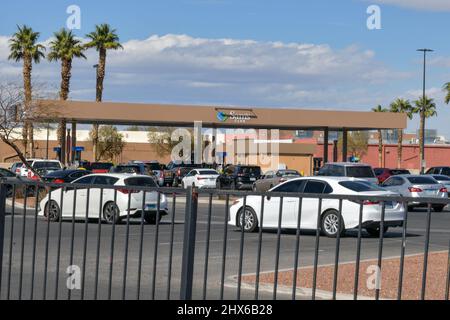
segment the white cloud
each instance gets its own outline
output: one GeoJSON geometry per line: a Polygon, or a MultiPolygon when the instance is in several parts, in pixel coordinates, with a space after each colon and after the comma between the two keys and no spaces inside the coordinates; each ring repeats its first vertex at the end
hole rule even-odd
{"type": "MultiPolygon", "coordinates": [[[[107,77],[105,83],[105,100],[152,102],[161,102],[274,106],[310,106],[355,108],[368,109],[381,100],[379,92],[386,96],[390,94],[377,89],[380,85],[406,79],[410,74],[390,69],[377,59],[374,52],[354,46],[336,50],[325,44],[286,43],[278,42],[263,42],[248,40],[195,38],[185,35],[168,34],[164,36],[152,36],[144,40],[131,40],[124,43],[124,50],[109,52],[107,60],[107,77]]],[[[97,53],[90,49],[87,61],[77,60],[74,64],[71,87],[71,97],[77,99],[94,99],[95,71],[92,67],[97,61],[97,53]]],[[[7,61],[7,37],[0,37],[0,79],[21,78],[21,65],[7,61]]],[[[33,78],[58,86],[60,77],[59,64],[44,61],[33,69],[33,78]]]]}
{"type": "MultiPolygon", "coordinates": [[[[372,2],[383,4],[397,5],[397,6],[416,9],[422,10],[433,11],[450,11],[450,0],[369,0],[372,2]]],[[[370,1],[368,0],[364,0],[365,2],[370,1]]]]}

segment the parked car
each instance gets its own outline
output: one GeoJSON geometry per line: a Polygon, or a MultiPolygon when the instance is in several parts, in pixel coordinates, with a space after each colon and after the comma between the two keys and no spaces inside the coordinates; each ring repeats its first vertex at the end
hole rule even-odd
{"type": "Polygon", "coordinates": [[[219,173],[217,171],[210,169],[195,169],[188,173],[183,179],[181,184],[183,188],[188,188],[186,187],[192,186],[200,189],[207,188],[215,188],[217,179],[219,177],[219,173]]]}
{"type": "Polygon", "coordinates": [[[236,165],[229,165],[224,168],[224,172],[219,177],[217,180],[217,189],[223,189],[240,190],[247,189],[252,190],[254,184],[261,176],[261,168],[258,166],[236,165]]]}
{"type": "Polygon", "coordinates": [[[90,171],[93,173],[108,173],[110,170],[114,165],[111,163],[97,162],[93,162],[95,163],[90,163],[85,169],[90,171]]]}
{"type": "MultiPolygon", "coordinates": [[[[6,194],[7,198],[8,198],[13,196],[13,184],[16,184],[16,189],[21,187],[20,183],[22,183],[30,180],[25,177],[22,177],[18,176],[13,172],[9,170],[2,168],[0,168],[0,180],[5,183],[6,187],[6,194]],[[12,184],[8,184],[9,181],[12,184]]],[[[28,195],[33,192],[34,188],[34,186],[30,185],[25,187],[28,191],[28,195]]]]}
{"type": "Polygon", "coordinates": [[[361,178],[373,183],[378,184],[378,180],[371,166],[369,165],[357,163],[343,162],[341,163],[328,163],[323,166],[319,171],[317,175],[319,176],[344,177],[361,178]]]}
{"type": "Polygon", "coordinates": [[[12,164],[10,168],[10,171],[14,173],[19,176],[21,173],[21,168],[23,164],[22,162],[16,162],[12,164]]]}
{"type": "MultiPolygon", "coordinates": [[[[28,164],[42,176],[54,171],[62,170],[63,166],[60,161],[56,160],[46,160],[34,159],[30,159],[26,161],[28,162],[28,164]]],[[[28,168],[25,164],[22,164],[22,167],[20,169],[20,176],[24,177],[28,177],[30,179],[34,180],[37,178],[34,173],[30,170],[28,168]]]]}
{"type": "MultiPolygon", "coordinates": [[[[99,218],[99,208],[102,207],[101,218],[108,223],[119,223],[122,219],[127,217],[128,211],[131,217],[139,217],[143,214],[146,222],[152,224],[156,224],[157,212],[157,201],[158,195],[156,191],[146,192],[145,197],[145,206],[143,211],[144,191],[129,191],[129,189],[119,189],[115,193],[113,189],[103,188],[102,202],[100,207],[100,194],[101,190],[99,186],[121,186],[128,187],[135,186],[157,188],[157,186],[151,177],[140,175],[118,174],[92,174],[78,179],[70,183],[75,187],[78,185],[93,185],[89,190],[89,203],[88,218],[99,218]],[[130,205],[128,208],[129,198],[130,200],[130,205]]],[[[41,202],[39,215],[47,217],[54,222],[68,218],[72,219],[75,210],[75,219],[86,219],[87,194],[88,188],[82,188],[76,189],[76,199],[74,189],[66,188],[65,192],[62,188],[51,192],[51,196],[47,195],[41,202]],[[63,196],[63,204],[61,209],[61,192],[64,192],[63,196]],[[73,202],[76,201],[75,207],[73,202]]],[[[160,196],[160,213],[159,218],[168,214],[168,206],[166,197],[162,193],[160,196]]]]}
{"type": "Polygon", "coordinates": [[[43,179],[44,182],[60,184],[58,183],[70,183],[84,176],[91,174],[91,172],[87,170],[83,170],[75,169],[73,170],[61,170],[52,172],[44,176],[43,179]]]}
{"type": "MultiPolygon", "coordinates": [[[[399,193],[403,196],[417,198],[417,201],[412,203],[408,203],[409,209],[413,209],[416,207],[420,207],[427,206],[427,203],[420,202],[420,198],[435,198],[439,199],[448,198],[448,191],[446,187],[431,176],[423,175],[398,175],[388,178],[382,185],[382,187],[388,190],[399,193]]],[[[442,212],[445,206],[441,204],[436,204],[432,206],[435,212],[442,212]]]]}
{"type": "MultiPolygon", "coordinates": [[[[342,177],[303,177],[284,182],[268,192],[275,192],[292,193],[294,197],[283,197],[281,228],[292,229],[298,229],[299,198],[295,197],[298,193],[311,194],[327,194],[381,196],[399,196],[398,194],[384,189],[361,179],[342,177]]],[[[336,237],[339,232],[342,236],[347,229],[358,228],[361,203],[348,200],[342,200],[342,219],[339,221],[339,199],[322,199],[320,226],[317,225],[318,218],[319,202],[317,198],[303,198],[302,203],[300,228],[315,230],[319,227],[323,234],[329,237],[336,237]]],[[[244,222],[244,232],[254,232],[259,228],[278,228],[279,220],[280,198],[268,196],[264,200],[264,217],[261,225],[262,196],[246,196],[246,209],[244,209],[244,198],[236,200],[231,207],[229,224],[240,228],[242,218],[244,222]]],[[[379,236],[382,207],[379,202],[363,201],[362,227],[372,236],[379,236]]],[[[403,225],[405,209],[402,203],[393,200],[386,205],[384,226],[383,233],[387,232],[389,227],[398,227],[403,225]]]]}
{"type": "Polygon", "coordinates": [[[279,184],[287,181],[292,179],[301,177],[301,175],[298,171],[294,170],[279,170],[275,171],[269,171],[266,173],[258,180],[253,184],[253,191],[261,192],[265,192],[271,189],[279,184]]]}
{"type": "Polygon", "coordinates": [[[450,176],[450,167],[444,166],[440,167],[433,167],[429,169],[426,173],[427,174],[439,175],[443,175],[450,176]]]}
{"type": "Polygon", "coordinates": [[[153,172],[159,186],[164,186],[164,172],[166,168],[166,166],[162,164],[161,164],[157,161],[133,161],[129,163],[137,164],[135,163],[142,163],[146,168],[148,173],[149,172],[153,172]]]}
{"type": "Polygon", "coordinates": [[[166,185],[170,185],[174,187],[178,187],[181,183],[183,178],[192,170],[197,168],[201,168],[201,165],[179,162],[170,162],[167,166],[167,168],[164,173],[164,184],[166,185]]]}
{"type": "Polygon", "coordinates": [[[448,194],[450,198],[450,177],[445,175],[429,175],[431,176],[441,184],[445,186],[449,192],[448,194]]]}
{"type": "Polygon", "coordinates": [[[378,179],[379,183],[383,183],[386,179],[390,177],[390,176],[404,174],[410,174],[412,173],[408,170],[404,169],[396,169],[380,168],[376,168],[375,167],[374,172],[378,179]]]}

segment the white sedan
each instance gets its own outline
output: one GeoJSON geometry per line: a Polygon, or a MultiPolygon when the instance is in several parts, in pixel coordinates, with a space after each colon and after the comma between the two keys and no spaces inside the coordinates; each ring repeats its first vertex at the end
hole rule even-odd
{"type": "Polygon", "coordinates": [[[195,169],[190,172],[183,178],[182,183],[182,188],[186,188],[190,186],[195,187],[200,189],[209,188],[215,188],[217,179],[219,177],[219,173],[217,171],[210,169],[195,169]]]}
{"type": "MultiPolygon", "coordinates": [[[[360,203],[348,200],[342,200],[342,224],[339,220],[339,199],[322,199],[321,216],[318,220],[319,202],[317,198],[302,198],[300,229],[316,230],[318,226],[327,237],[337,237],[338,231],[343,235],[346,229],[351,229],[359,226],[360,203]]],[[[363,195],[370,196],[400,196],[395,193],[383,189],[362,179],[339,177],[306,177],[288,181],[270,190],[269,192],[279,192],[313,194],[363,195]]],[[[261,196],[247,196],[246,201],[246,208],[244,211],[244,198],[236,200],[230,208],[230,217],[229,224],[240,228],[241,221],[244,220],[244,231],[249,232],[255,232],[261,225],[261,209],[263,200],[261,196]]],[[[382,206],[380,202],[363,201],[362,227],[372,236],[380,236],[380,224],[382,213],[382,206]]],[[[293,197],[283,197],[281,228],[298,229],[299,198],[293,197]]],[[[385,202],[385,219],[383,233],[387,232],[389,227],[398,227],[403,225],[405,214],[405,208],[402,203],[394,201],[385,202]]],[[[280,197],[269,197],[264,198],[263,228],[279,228],[280,197]]]]}
{"type": "MultiPolygon", "coordinates": [[[[151,177],[142,175],[116,174],[93,174],[78,179],[71,183],[75,188],[67,187],[64,192],[62,188],[53,191],[40,202],[40,216],[48,217],[53,222],[69,218],[82,219],[86,219],[86,210],[88,219],[92,218],[97,219],[100,217],[108,223],[118,223],[129,214],[132,217],[139,217],[143,214],[146,222],[152,224],[156,224],[157,214],[157,205],[158,193],[155,191],[145,193],[145,204],[143,203],[144,191],[131,191],[125,187],[139,186],[143,187],[158,188],[151,177]],[[104,188],[102,192],[99,186],[124,186],[124,188],[116,190],[104,188]],[[92,185],[92,188],[78,188],[77,185],[92,185]],[[102,198],[102,202],[100,206],[100,198],[102,198]],[[61,198],[63,203],[61,209],[61,198]],[[87,208],[89,199],[89,207],[87,208]],[[128,205],[130,199],[130,205],[128,205]]],[[[168,215],[168,206],[166,197],[161,192],[160,199],[159,221],[163,215],[168,215]]]]}

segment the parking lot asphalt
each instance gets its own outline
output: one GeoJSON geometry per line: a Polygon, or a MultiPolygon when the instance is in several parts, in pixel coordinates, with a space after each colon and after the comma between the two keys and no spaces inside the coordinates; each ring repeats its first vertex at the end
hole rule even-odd
{"type": "MultiPolygon", "coordinates": [[[[141,225],[140,219],[131,219],[129,226],[124,222],[114,227],[94,220],[73,222],[49,223],[41,218],[35,218],[34,212],[17,209],[12,218],[11,207],[7,208],[1,294],[1,299],[9,298],[36,299],[48,299],[67,299],[69,292],[66,286],[69,276],[66,272],[69,265],[80,266],[82,280],[78,284],[84,284],[84,291],[76,289],[70,291],[71,299],[94,299],[96,294],[99,299],[107,299],[111,282],[111,299],[136,299],[140,281],[139,299],[179,299],[184,228],[185,202],[176,204],[174,219],[171,214],[163,218],[158,228],[152,225],[141,225]],[[141,230],[142,234],[142,264],[139,272],[141,230]],[[60,229],[61,233],[59,269],[57,265],[60,229]],[[96,277],[98,251],[98,277],[96,277]],[[173,230],[173,247],[170,246],[173,230]],[[73,244],[73,255],[71,260],[71,248],[73,244]],[[171,280],[168,286],[170,268],[171,280]]],[[[223,255],[226,231],[225,277],[223,293],[225,299],[235,299],[237,295],[236,281],[234,277],[238,274],[241,238],[241,233],[232,227],[225,228],[225,205],[220,201],[213,201],[208,256],[207,299],[217,299],[221,298],[223,255]]],[[[200,200],[198,211],[195,256],[193,298],[200,300],[203,296],[208,226],[208,205],[200,200]]],[[[406,254],[422,253],[424,249],[426,228],[426,210],[419,209],[408,214],[406,254]]],[[[448,250],[450,235],[450,211],[432,214],[430,251],[448,250]]],[[[264,230],[262,234],[261,253],[261,272],[274,270],[276,261],[277,230],[264,230]]],[[[283,230],[280,243],[279,270],[290,269],[294,266],[296,237],[294,230],[283,230]]],[[[257,269],[259,234],[244,234],[243,259],[242,269],[245,274],[255,273],[257,269]]],[[[316,240],[315,231],[301,231],[299,267],[313,265],[316,240]]],[[[383,242],[383,258],[399,256],[402,244],[402,228],[395,228],[388,232],[383,242]]],[[[347,262],[356,260],[357,230],[349,230],[340,242],[340,262],[347,262]]],[[[336,240],[321,236],[319,244],[319,265],[334,264],[336,245],[336,240]]],[[[363,233],[361,259],[372,259],[378,256],[379,240],[363,233]]],[[[254,288],[245,288],[241,290],[241,299],[254,299],[254,288]]],[[[263,288],[259,297],[266,300],[272,297],[272,288],[263,288]]],[[[278,294],[278,299],[290,299],[290,294],[282,291],[278,294]]]]}

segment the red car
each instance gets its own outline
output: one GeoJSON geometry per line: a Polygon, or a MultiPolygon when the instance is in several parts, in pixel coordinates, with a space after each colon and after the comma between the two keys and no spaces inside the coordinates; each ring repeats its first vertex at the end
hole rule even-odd
{"type": "Polygon", "coordinates": [[[397,169],[379,168],[375,168],[374,171],[378,179],[380,184],[384,182],[385,180],[394,175],[409,174],[411,174],[409,170],[403,169],[397,169]]]}
{"type": "Polygon", "coordinates": [[[96,174],[103,173],[109,173],[110,170],[114,165],[111,163],[93,162],[95,163],[91,163],[84,169],[91,171],[91,172],[96,174]]]}

